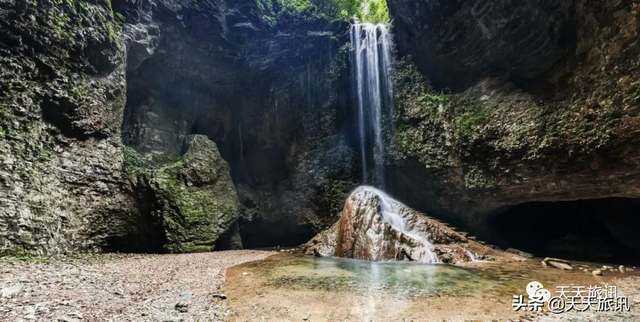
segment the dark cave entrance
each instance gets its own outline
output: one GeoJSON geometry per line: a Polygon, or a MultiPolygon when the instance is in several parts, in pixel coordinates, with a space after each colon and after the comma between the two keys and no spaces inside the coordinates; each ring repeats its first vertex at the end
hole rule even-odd
{"type": "Polygon", "coordinates": [[[620,198],[605,198],[573,201],[551,202],[532,202],[519,205],[502,212],[495,217],[495,225],[503,246],[516,248],[533,254],[540,257],[550,256],[576,260],[633,263],[640,263],[640,199],[620,198]]]}
{"type": "Polygon", "coordinates": [[[281,223],[268,222],[259,217],[251,221],[245,221],[240,223],[240,230],[244,249],[264,248],[281,246],[282,247],[293,247],[298,246],[307,242],[317,234],[311,225],[288,225],[281,223]]]}

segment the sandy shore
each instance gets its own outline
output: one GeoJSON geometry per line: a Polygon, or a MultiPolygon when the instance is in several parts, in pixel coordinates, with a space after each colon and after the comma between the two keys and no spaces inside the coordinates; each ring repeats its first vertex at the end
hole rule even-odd
{"type": "Polygon", "coordinates": [[[0,261],[0,321],[221,321],[226,320],[229,313],[226,302],[217,296],[224,279],[225,269],[232,266],[265,258],[274,253],[266,251],[243,250],[196,254],[172,255],[101,255],[75,259],[12,261],[0,261]]]}
{"type": "MultiPolygon", "coordinates": [[[[248,262],[264,259],[276,252],[245,250],[196,254],[174,255],[99,255],[73,259],[69,258],[50,260],[40,259],[21,261],[0,259],[0,321],[236,321],[438,321],[491,320],[552,322],[559,321],[640,321],[640,276],[609,280],[617,285],[621,294],[629,297],[631,312],[573,312],[559,315],[539,314],[514,315],[509,304],[510,297],[493,298],[489,295],[479,298],[438,297],[430,301],[406,301],[400,306],[388,306],[398,299],[384,297],[385,293],[373,292],[360,294],[306,289],[265,287],[254,270],[265,265],[248,262]],[[227,282],[223,287],[226,269],[236,265],[227,272],[227,282]]],[[[569,274],[551,269],[552,274],[569,274]]],[[[594,279],[589,273],[584,278],[594,279]]],[[[274,262],[278,256],[268,259],[274,262]]],[[[285,274],[280,267],[278,273],[285,274]]]]}

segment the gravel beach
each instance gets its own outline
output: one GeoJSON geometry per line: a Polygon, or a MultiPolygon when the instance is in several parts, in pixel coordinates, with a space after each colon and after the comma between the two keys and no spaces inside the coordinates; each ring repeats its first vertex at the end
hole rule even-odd
{"type": "Polygon", "coordinates": [[[268,251],[241,250],[207,253],[175,255],[97,255],[78,258],[14,260],[0,262],[0,320],[5,321],[205,321],[225,321],[230,313],[223,295],[218,293],[223,281],[226,268],[243,263],[263,259],[275,253],[268,251]]]}

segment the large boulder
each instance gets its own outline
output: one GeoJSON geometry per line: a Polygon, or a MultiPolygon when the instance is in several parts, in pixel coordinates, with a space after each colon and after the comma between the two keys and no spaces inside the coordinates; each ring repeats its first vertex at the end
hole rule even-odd
{"type": "MultiPolygon", "coordinates": [[[[175,162],[150,171],[141,171],[138,180],[141,190],[148,190],[147,198],[140,202],[150,204],[152,215],[160,220],[165,239],[164,249],[170,252],[185,252],[212,251],[221,237],[230,230],[238,229],[236,222],[240,214],[240,205],[235,188],[231,179],[228,165],[219,154],[216,144],[205,136],[193,135],[186,138],[184,146],[184,154],[175,162]]],[[[234,240],[233,234],[229,239],[234,240]]]]}
{"type": "Polygon", "coordinates": [[[327,230],[315,237],[305,245],[305,253],[323,256],[332,256],[377,261],[408,260],[426,263],[434,263],[438,262],[455,263],[470,261],[476,259],[517,259],[517,256],[509,255],[474,241],[457,232],[445,225],[398,202],[381,191],[372,187],[362,186],[353,191],[346,201],[340,220],[327,230]]]}

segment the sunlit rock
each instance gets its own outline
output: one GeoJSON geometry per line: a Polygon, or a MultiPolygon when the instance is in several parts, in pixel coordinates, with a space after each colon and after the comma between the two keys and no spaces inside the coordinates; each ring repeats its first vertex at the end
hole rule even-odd
{"type": "Polygon", "coordinates": [[[331,227],[314,238],[306,244],[305,253],[328,257],[332,256],[377,261],[408,260],[426,263],[435,263],[439,262],[452,263],[471,261],[476,259],[519,258],[518,256],[501,252],[471,240],[443,224],[419,212],[408,207],[374,187],[362,186],[352,192],[346,201],[340,220],[331,227]]]}

